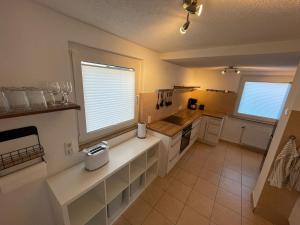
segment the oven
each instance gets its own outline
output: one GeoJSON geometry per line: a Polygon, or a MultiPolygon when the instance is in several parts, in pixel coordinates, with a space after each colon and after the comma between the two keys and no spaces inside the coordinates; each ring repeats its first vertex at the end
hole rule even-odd
{"type": "Polygon", "coordinates": [[[190,143],[190,139],[192,130],[192,124],[189,125],[183,129],[182,134],[180,149],[180,153],[182,153],[186,148],[189,144],[190,143]]]}

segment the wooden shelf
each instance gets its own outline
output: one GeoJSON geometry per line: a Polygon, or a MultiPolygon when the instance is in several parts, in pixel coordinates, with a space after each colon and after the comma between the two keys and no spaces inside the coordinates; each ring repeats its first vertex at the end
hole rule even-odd
{"type": "Polygon", "coordinates": [[[174,86],[174,89],[177,90],[185,90],[196,89],[200,88],[200,86],[174,86]]]}
{"type": "Polygon", "coordinates": [[[11,118],[25,116],[30,115],[47,113],[61,111],[74,109],[76,110],[80,110],[80,106],[76,104],[73,103],[66,105],[48,106],[48,108],[40,109],[36,109],[20,110],[12,111],[8,112],[0,113],[0,119],[11,118]]]}

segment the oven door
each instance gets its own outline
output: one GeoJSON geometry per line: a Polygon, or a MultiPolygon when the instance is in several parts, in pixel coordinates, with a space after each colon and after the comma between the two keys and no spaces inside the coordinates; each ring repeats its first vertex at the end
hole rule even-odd
{"type": "Polygon", "coordinates": [[[180,150],[180,153],[182,153],[189,144],[190,142],[191,131],[193,130],[190,129],[185,131],[184,131],[182,135],[180,150]]]}

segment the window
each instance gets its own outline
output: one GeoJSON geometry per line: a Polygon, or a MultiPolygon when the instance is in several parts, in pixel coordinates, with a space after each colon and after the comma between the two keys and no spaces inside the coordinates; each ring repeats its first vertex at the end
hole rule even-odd
{"type": "Polygon", "coordinates": [[[113,66],[103,65],[85,62],[81,62],[83,86],[84,104],[85,111],[86,131],[87,133],[95,131],[126,122],[134,120],[135,112],[135,72],[133,69],[121,68],[113,66]]]}
{"type": "Polygon", "coordinates": [[[114,136],[122,133],[129,128],[133,127],[137,124],[138,107],[136,99],[138,78],[141,70],[141,61],[130,57],[120,55],[102,50],[91,48],[75,43],[70,43],[70,47],[75,85],[76,102],[82,107],[77,116],[78,122],[78,131],[80,144],[84,144],[96,140],[106,138],[111,135],[114,136]]]}
{"type": "Polygon", "coordinates": [[[237,111],[238,114],[246,115],[252,117],[258,117],[258,118],[275,120],[279,119],[283,110],[291,85],[290,83],[280,83],[262,82],[246,81],[241,95],[240,100],[237,111]]]}

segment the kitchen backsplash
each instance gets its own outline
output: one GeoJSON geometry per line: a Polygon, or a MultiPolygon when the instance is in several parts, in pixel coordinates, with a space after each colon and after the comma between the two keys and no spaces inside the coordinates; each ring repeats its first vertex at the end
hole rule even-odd
{"type": "Polygon", "coordinates": [[[139,120],[143,122],[148,122],[148,116],[152,117],[151,118],[151,122],[157,121],[170,115],[175,113],[181,109],[187,109],[187,102],[189,98],[194,98],[198,99],[198,104],[204,104],[206,111],[220,112],[225,113],[230,115],[234,112],[235,102],[238,94],[231,92],[227,93],[198,90],[200,91],[186,92],[174,92],[173,99],[173,104],[168,107],[164,106],[158,110],[156,109],[157,97],[157,92],[147,93],[140,93],[140,101],[139,120]]]}

